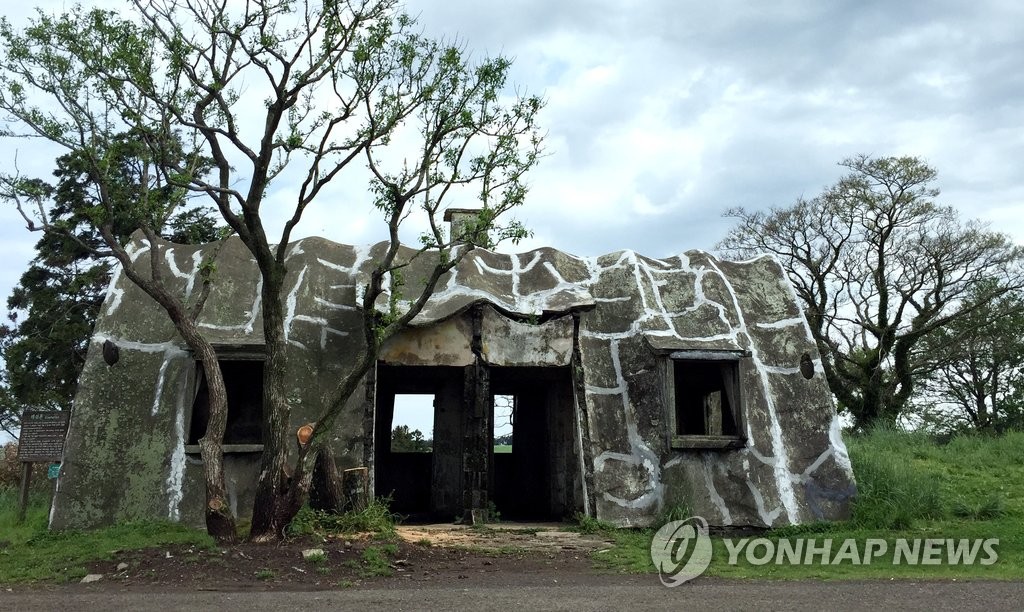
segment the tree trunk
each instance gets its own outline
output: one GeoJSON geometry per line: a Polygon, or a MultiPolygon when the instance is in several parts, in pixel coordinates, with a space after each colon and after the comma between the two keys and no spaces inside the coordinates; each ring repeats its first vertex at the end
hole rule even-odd
{"type": "Polygon", "coordinates": [[[975,428],[981,430],[987,430],[990,424],[990,420],[988,414],[988,408],[986,402],[986,396],[983,394],[979,394],[976,398],[976,417],[975,428]]]}
{"type": "Polygon", "coordinates": [[[342,486],[345,498],[345,503],[344,510],[358,512],[366,509],[370,500],[369,479],[369,470],[365,467],[361,467],[344,470],[342,477],[342,486]]]}
{"type": "Polygon", "coordinates": [[[264,410],[263,437],[264,443],[260,473],[255,492],[250,539],[257,542],[273,540],[283,535],[284,530],[294,513],[282,525],[281,521],[287,514],[279,506],[289,507],[294,504],[282,498],[289,496],[291,488],[288,467],[288,441],[291,434],[289,425],[290,414],[285,387],[287,344],[284,337],[284,313],[281,298],[285,273],[283,266],[276,266],[274,270],[263,274],[262,307],[263,325],[266,348],[266,360],[264,364],[264,377],[263,402],[264,410]]]}
{"type": "Polygon", "coordinates": [[[223,465],[223,438],[226,427],[227,413],[227,396],[222,374],[214,347],[201,334],[193,319],[188,316],[182,303],[162,285],[155,262],[160,260],[160,249],[158,241],[151,235],[147,237],[152,249],[150,257],[153,264],[152,279],[142,276],[126,253],[114,240],[108,228],[104,228],[104,240],[113,249],[125,275],[164,308],[176,329],[197,358],[201,360],[209,392],[209,413],[206,433],[199,443],[203,466],[206,494],[205,518],[208,533],[218,541],[231,542],[237,539],[236,522],[226,501],[223,465]]]}
{"type": "Polygon", "coordinates": [[[225,481],[223,465],[223,440],[226,428],[228,406],[226,388],[215,350],[212,345],[199,335],[194,323],[186,318],[182,322],[179,329],[189,345],[201,361],[208,391],[208,417],[205,434],[199,441],[206,492],[205,519],[208,533],[219,542],[233,542],[237,540],[236,522],[226,501],[225,481]]]}
{"type": "MultiPolygon", "coordinates": [[[[357,364],[346,376],[342,382],[336,396],[332,398],[329,406],[315,426],[312,437],[307,446],[299,450],[294,469],[288,479],[282,479],[282,486],[275,491],[269,506],[261,507],[258,496],[254,512],[254,529],[256,524],[255,519],[257,510],[264,513],[263,533],[250,537],[257,541],[266,541],[284,536],[284,530],[308,499],[313,481],[315,461],[319,452],[326,444],[324,437],[334,428],[334,421],[341,406],[345,404],[358,387],[360,382],[375,362],[376,352],[367,351],[363,353],[357,364]]],[[[287,456],[281,465],[287,465],[287,456]]],[[[288,437],[282,435],[282,440],[288,437]]]]}
{"type": "Polygon", "coordinates": [[[198,441],[203,462],[207,502],[205,510],[205,517],[208,534],[219,542],[226,543],[235,542],[237,538],[236,523],[229,507],[225,501],[223,458],[222,446],[212,439],[209,433],[198,441]]]}
{"type": "Polygon", "coordinates": [[[338,470],[333,451],[329,445],[324,444],[317,455],[314,464],[313,479],[310,492],[310,505],[315,509],[333,513],[339,513],[344,511],[345,501],[345,495],[343,491],[341,474],[338,470]]]}

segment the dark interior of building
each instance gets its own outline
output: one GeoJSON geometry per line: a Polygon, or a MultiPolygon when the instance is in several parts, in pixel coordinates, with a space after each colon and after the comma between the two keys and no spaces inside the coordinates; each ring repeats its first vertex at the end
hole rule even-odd
{"type": "Polygon", "coordinates": [[[478,386],[466,385],[466,368],[435,366],[395,366],[380,364],[377,371],[375,441],[375,487],[377,496],[391,495],[391,508],[415,521],[450,521],[463,515],[468,477],[464,472],[463,449],[470,448],[475,436],[486,437],[488,496],[503,520],[559,520],[573,514],[582,504],[577,500],[579,464],[575,443],[575,418],[570,367],[490,367],[486,391],[490,410],[484,419],[474,417],[467,409],[478,386]],[[395,396],[404,394],[433,394],[433,438],[430,452],[392,449],[395,396]],[[501,410],[502,417],[512,422],[512,452],[494,453],[494,396],[500,396],[505,403],[501,410]]]}

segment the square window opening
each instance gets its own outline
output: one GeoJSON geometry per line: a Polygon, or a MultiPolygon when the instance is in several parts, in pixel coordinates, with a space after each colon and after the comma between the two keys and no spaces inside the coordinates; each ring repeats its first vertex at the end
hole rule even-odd
{"type": "Polygon", "coordinates": [[[675,435],[684,436],[739,436],[737,411],[739,407],[738,363],[734,361],[709,361],[673,360],[675,435]]]}
{"type": "Polygon", "coordinates": [[[395,394],[394,399],[394,410],[392,424],[390,450],[394,453],[421,452],[428,453],[433,452],[433,429],[435,405],[435,394],[395,394]]]}
{"type": "MultiPolygon", "coordinates": [[[[228,412],[223,445],[258,445],[263,443],[262,427],[263,417],[263,360],[219,360],[227,394],[228,412]]],[[[189,431],[188,444],[195,445],[206,433],[209,416],[209,392],[206,378],[200,363],[199,370],[199,383],[194,403],[189,431]]]]}

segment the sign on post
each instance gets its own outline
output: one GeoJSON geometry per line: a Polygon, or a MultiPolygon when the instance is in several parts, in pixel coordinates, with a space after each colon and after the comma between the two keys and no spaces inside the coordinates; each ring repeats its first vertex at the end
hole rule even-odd
{"type": "Polygon", "coordinates": [[[23,462],[38,462],[61,461],[63,454],[64,444],[69,422],[70,412],[66,411],[25,411],[22,416],[20,437],[18,447],[18,459],[23,462]]]}
{"type": "Polygon", "coordinates": [[[19,507],[18,522],[23,522],[27,508],[32,462],[41,462],[60,461],[63,456],[64,444],[69,422],[70,411],[25,411],[22,416],[18,448],[18,458],[22,463],[22,478],[19,496],[19,507]]]}

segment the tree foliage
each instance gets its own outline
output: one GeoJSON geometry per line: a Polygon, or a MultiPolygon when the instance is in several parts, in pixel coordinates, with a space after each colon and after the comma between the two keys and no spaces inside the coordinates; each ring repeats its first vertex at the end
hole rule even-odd
{"type": "Polygon", "coordinates": [[[494,445],[497,446],[501,445],[504,446],[511,446],[513,443],[513,434],[509,433],[494,438],[494,445]]]}
{"type": "Polygon", "coordinates": [[[840,405],[851,413],[859,427],[896,420],[905,410],[925,374],[936,366],[921,351],[924,338],[959,321],[967,325],[973,312],[1023,284],[1022,250],[1005,237],[974,221],[962,222],[952,208],[937,203],[936,171],[918,158],[858,156],[840,163],[850,172],[811,200],[799,199],[791,206],[764,211],[730,210],[737,223],[718,247],[738,257],[770,252],[780,260],[796,290],[822,357],[825,374],[840,405]]]}
{"type": "MultiPolygon", "coordinates": [[[[45,217],[58,231],[44,233],[35,246],[36,255],[8,299],[9,322],[0,327],[0,352],[5,362],[6,397],[0,407],[7,415],[3,422],[6,428],[16,428],[23,409],[66,409],[70,407],[85,358],[93,326],[110,280],[113,262],[111,257],[97,257],[94,253],[104,249],[104,240],[89,217],[98,206],[97,183],[86,160],[78,153],[70,153],[58,158],[54,186],[38,180],[31,183],[48,206],[45,217]]],[[[218,238],[218,219],[209,208],[191,207],[184,200],[184,193],[163,185],[155,195],[166,213],[153,219],[160,236],[173,242],[184,243],[208,242],[218,238]]],[[[135,135],[125,134],[118,138],[110,155],[119,159],[112,165],[111,196],[125,202],[138,202],[145,181],[140,157],[147,154],[135,135]]],[[[130,216],[123,216],[114,221],[112,232],[118,242],[124,243],[136,226],[130,216]]],[[[18,187],[7,183],[8,190],[18,187]]]]}
{"type": "MultiPolygon", "coordinates": [[[[919,403],[923,418],[945,431],[970,430],[997,431],[1024,426],[1024,296],[1021,291],[1014,291],[983,304],[977,304],[973,294],[964,304],[969,313],[926,337],[922,345],[921,353],[926,363],[931,363],[935,366],[923,382],[927,392],[919,403]]],[[[984,294],[986,287],[971,292],[984,294]]]]}
{"type": "Polygon", "coordinates": [[[396,425],[392,432],[391,445],[391,452],[430,452],[432,447],[431,441],[424,439],[423,433],[419,429],[411,430],[408,425],[396,425]]]}
{"type": "MultiPolygon", "coordinates": [[[[207,434],[199,440],[206,478],[206,520],[209,533],[222,541],[236,540],[235,520],[228,508],[222,464],[222,443],[227,413],[226,391],[213,346],[200,334],[196,322],[210,292],[212,261],[219,249],[196,265],[202,288],[196,293],[180,296],[165,283],[162,267],[164,244],[158,233],[165,225],[185,229],[184,222],[203,218],[202,210],[185,211],[185,217],[178,216],[187,202],[186,192],[169,180],[176,157],[184,156],[174,135],[157,135],[139,125],[123,134],[100,134],[86,140],[87,131],[80,132],[82,145],[61,158],[57,173],[59,180],[56,190],[40,179],[0,174],[0,199],[12,202],[30,230],[44,232],[44,238],[56,239],[97,259],[115,258],[124,274],[165,310],[189,349],[201,360],[210,395],[207,434]],[[139,252],[129,252],[121,237],[130,232],[139,232],[147,244],[139,252]],[[157,155],[147,142],[160,138],[164,144],[157,155]],[[86,223],[90,229],[82,232],[79,224],[86,223]]],[[[188,155],[190,168],[201,171],[201,156],[188,155]]],[[[6,392],[2,399],[12,400],[11,394],[6,392]]],[[[10,102],[0,95],[0,105],[10,102]]]]}
{"type": "MultiPolygon", "coordinates": [[[[0,21],[4,58],[0,78],[0,107],[17,119],[18,135],[39,136],[73,150],[93,151],[115,133],[144,128],[152,135],[144,141],[154,159],[167,161],[164,151],[171,134],[179,135],[196,156],[170,165],[162,176],[171,186],[207,196],[252,254],[261,272],[263,335],[266,343],[264,448],[250,535],[259,540],[279,535],[307,498],[314,461],[344,404],[374,363],[380,345],[399,332],[420,312],[441,277],[475,247],[523,237],[527,230],[505,215],[526,197],[525,173],[539,160],[543,137],[535,121],[543,101],[535,96],[505,94],[510,59],[498,57],[474,61],[461,43],[428,38],[394,0],[281,0],[233,2],[226,0],[134,0],[134,18],[99,9],[52,16],[41,13],[23,33],[0,21]],[[342,172],[365,178],[370,199],[382,217],[390,243],[360,293],[364,349],[325,402],[309,442],[289,458],[290,409],[285,388],[287,367],[283,294],[289,240],[308,208],[342,172]],[[482,206],[475,222],[460,236],[447,235],[441,220],[450,200],[469,196],[482,206]],[[431,273],[409,295],[398,274],[415,257],[431,263],[431,273]],[[418,250],[406,256],[399,246],[399,228],[412,217],[423,229],[418,250]],[[378,297],[390,294],[388,312],[377,313],[378,297]],[[287,195],[268,196],[279,181],[288,183],[287,195]],[[198,160],[211,159],[212,172],[202,172],[198,160]]],[[[89,153],[91,164],[103,166],[103,156],[89,153]]]]}

